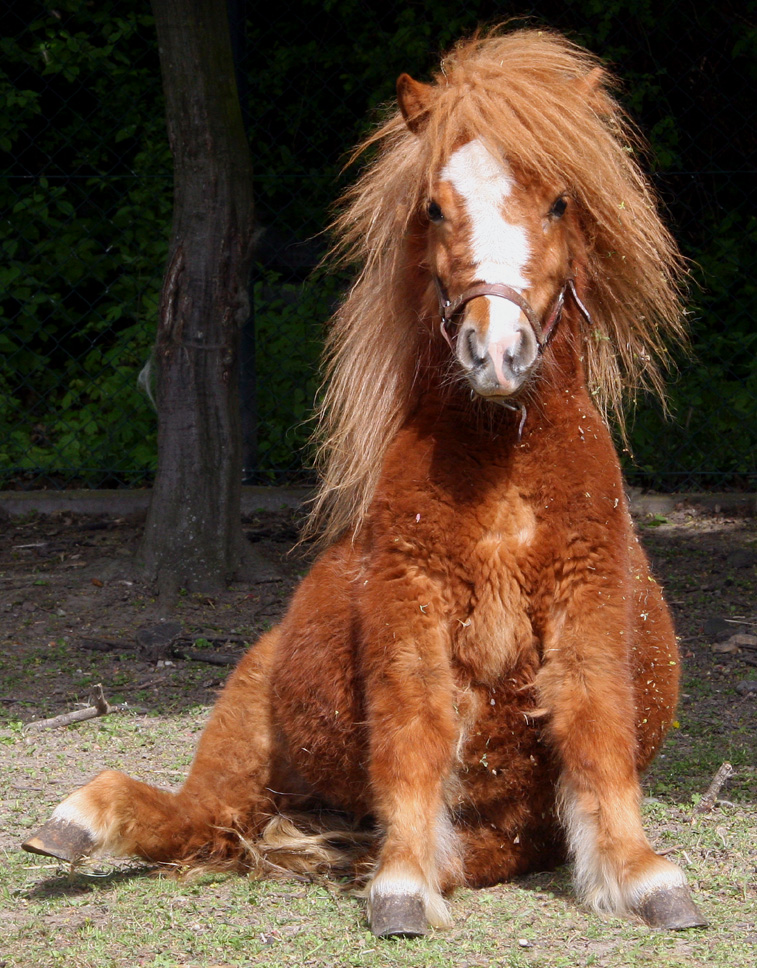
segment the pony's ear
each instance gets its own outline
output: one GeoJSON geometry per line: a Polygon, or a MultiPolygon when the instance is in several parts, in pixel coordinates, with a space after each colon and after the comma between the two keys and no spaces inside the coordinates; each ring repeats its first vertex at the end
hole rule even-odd
{"type": "Polygon", "coordinates": [[[614,113],[614,107],[612,101],[607,95],[604,88],[606,73],[602,67],[597,66],[586,74],[572,82],[580,94],[591,106],[597,114],[606,116],[614,113]]]}
{"type": "Polygon", "coordinates": [[[430,105],[432,99],[433,91],[432,86],[414,80],[410,75],[404,73],[398,77],[396,86],[398,105],[408,127],[413,134],[420,135],[427,124],[430,105]]]}

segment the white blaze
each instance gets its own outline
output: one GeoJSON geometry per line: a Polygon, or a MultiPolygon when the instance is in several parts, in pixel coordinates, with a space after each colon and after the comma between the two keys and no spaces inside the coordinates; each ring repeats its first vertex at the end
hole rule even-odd
{"type": "MultiPolygon", "coordinates": [[[[529,286],[523,271],[530,254],[526,233],[523,227],[507,222],[502,214],[503,205],[516,183],[507,165],[493,156],[480,140],[474,140],[455,150],[441,174],[441,178],[448,181],[462,199],[471,225],[471,256],[476,269],[476,280],[488,283],[503,283],[519,290],[525,289],[529,286]]],[[[488,296],[489,310],[488,341],[495,342],[512,332],[520,317],[520,310],[506,299],[488,296]]]]}

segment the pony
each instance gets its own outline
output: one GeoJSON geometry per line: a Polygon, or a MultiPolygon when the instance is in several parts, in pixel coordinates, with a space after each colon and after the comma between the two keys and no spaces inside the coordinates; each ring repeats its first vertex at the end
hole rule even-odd
{"type": "Polygon", "coordinates": [[[653,927],[676,929],[705,925],[679,866],[654,852],[642,828],[640,774],[658,751],[675,712],[680,663],[671,618],[632,526],[607,414],[622,416],[624,393],[645,386],[661,392],[668,345],[684,339],[682,297],[686,268],[637,159],[642,142],[612,94],[614,81],[595,56],[552,31],[499,29],[461,41],[444,59],[431,84],[399,76],[396,108],[354,154],[367,161],[335,219],[336,259],[360,266],[332,325],[326,351],[327,388],[319,414],[321,482],[310,523],[324,544],[277,627],[263,635],[231,675],[210,715],[185,784],[173,793],[107,770],[66,798],[24,848],[73,862],[102,851],[162,863],[298,870],[339,863],[340,845],[355,848],[371,929],[378,936],[416,936],[451,923],[447,898],[456,886],[485,887],[571,860],[578,897],[598,912],[638,917],[653,927]],[[295,817],[312,818],[299,835],[295,817]]]}

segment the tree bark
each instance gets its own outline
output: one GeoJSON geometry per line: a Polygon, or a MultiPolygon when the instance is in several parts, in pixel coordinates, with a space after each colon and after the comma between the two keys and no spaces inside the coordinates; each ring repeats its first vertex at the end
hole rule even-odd
{"type": "Polygon", "coordinates": [[[226,5],[222,0],[151,0],[158,36],[169,140],[174,160],[174,213],[168,263],[164,279],[155,352],[158,423],[158,469],[139,559],[162,593],[174,593],[179,587],[206,592],[219,591],[240,565],[244,549],[240,509],[242,468],[238,376],[240,328],[249,315],[247,290],[252,252],[252,166],[237,93],[226,5]]]}

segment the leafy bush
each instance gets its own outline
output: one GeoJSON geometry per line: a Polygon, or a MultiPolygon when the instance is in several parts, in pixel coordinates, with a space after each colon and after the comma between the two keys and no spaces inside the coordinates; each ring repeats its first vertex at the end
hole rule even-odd
{"type": "MultiPolygon", "coordinates": [[[[139,483],[149,479],[155,464],[155,419],[149,402],[137,389],[137,378],[153,344],[171,217],[171,160],[166,136],[155,31],[144,0],[34,1],[21,14],[9,8],[3,16],[0,142],[6,165],[0,191],[0,485],[139,483]]],[[[757,78],[757,29],[725,7],[686,0],[662,6],[643,0],[542,0],[531,13],[605,56],[626,84],[622,94],[652,142],[652,172],[686,254],[693,260],[693,359],[681,359],[670,397],[675,421],[666,421],[656,404],[642,401],[635,416],[627,472],[634,482],[657,487],[744,486],[755,480],[757,445],[757,338],[754,325],[757,231],[754,209],[755,105],[742,95],[757,78]]],[[[247,60],[238,74],[251,129],[261,261],[253,289],[258,427],[256,480],[278,480],[302,475],[322,329],[344,280],[307,275],[322,253],[329,206],[350,175],[340,175],[341,164],[379,104],[392,100],[394,77],[402,70],[427,78],[441,50],[479,23],[507,19],[511,11],[492,0],[408,4],[367,0],[282,0],[274,12],[246,23],[247,60]]]]}
{"type": "Polygon", "coordinates": [[[151,19],[143,14],[120,17],[118,4],[85,5],[70,0],[42,13],[14,38],[4,38],[1,50],[9,72],[0,77],[0,92],[7,109],[0,145],[13,158],[0,185],[0,204],[8,214],[0,226],[0,352],[0,384],[4,391],[0,414],[0,474],[6,482],[43,475],[54,480],[83,479],[94,483],[141,480],[155,465],[155,419],[147,400],[137,392],[136,378],[152,346],[171,212],[171,165],[161,108],[157,60],[152,40],[145,50],[143,36],[152,37],[151,19]]]}
{"type": "Polygon", "coordinates": [[[310,462],[307,445],[314,429],[311,417],[319,385],[319,361],[323,344],[324,322],[333,312],[343,280],[322,271],[313,273],[303,284],[288,283],[278,274],[259,268],[253,291],[255,308],[256,356],[258,375],[258,474],[261,481],[274,482],[281,479],[296,479],[306,474],[310,462]]]}

